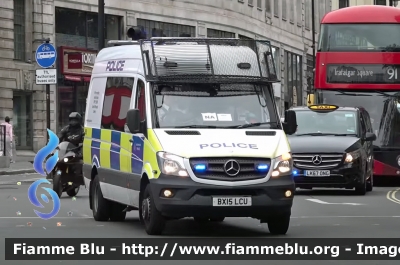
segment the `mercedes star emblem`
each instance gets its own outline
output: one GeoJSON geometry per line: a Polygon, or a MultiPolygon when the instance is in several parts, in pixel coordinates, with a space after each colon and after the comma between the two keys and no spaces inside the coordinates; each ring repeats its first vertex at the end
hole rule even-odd
{"type": "Polygon", "coordinates": [[[399,167],[400,165],[400,156],[397,157],[397,163],[399,167]]]}
{"type": "Polygon", "coordinates": [[[227,175],[232,176],[232,177],[238,175],[240,171],[240,167],[239,163],[235,160],[228,160],[224,165],[224,169],[227,175]]]}
{"type": "Polygon", "coordinates": [[[322,163],[322,159],[321,156],[317,155],[315,155],[314,157],[313,155],[312,162],[314,165],[318,165],[322,163]]]}

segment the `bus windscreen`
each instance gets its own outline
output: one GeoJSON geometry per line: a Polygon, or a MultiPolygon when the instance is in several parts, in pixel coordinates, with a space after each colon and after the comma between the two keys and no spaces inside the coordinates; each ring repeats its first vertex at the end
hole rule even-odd
{"type": "Polygon", "coordinates": [[[377,91],[370,92],[364,91],[322,90],[318,90],[316,95],[318,103],[325,104],[335,104],[344,107],[362,107],[369,113],[374,133],[378,136],[373,146],[380,147],[400,148],[400,92],[394,91],[383,92],[377,91]]]}
{"type": "Polygon", "coordinates": [[[354,51],[367,52],[396,52],[400,51],[400,24],[321,24],[321,35],[319,43],[318,51],[325,52],[330,52],[339,51],[344,52],[349,51],[356,52],[354,51]]]}

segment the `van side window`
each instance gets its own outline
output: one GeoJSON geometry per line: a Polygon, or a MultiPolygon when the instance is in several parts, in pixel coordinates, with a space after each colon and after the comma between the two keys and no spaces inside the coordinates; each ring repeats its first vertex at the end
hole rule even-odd
{"type": "Polygon", "coordinates": [[[134,82],[134,78],[130,77],[108,77],[107,80],[104,98],[101,123],[101,128],[106,129],[117,130],[123,132],[126,121],[127,112],[129,109],[133,86],[134,82]]]}
{"type": "Polygon", "coordinates": [[[140,79],[139,78],[137,82],[136,101],[136,107],[139,111],[140,115],[140,118],[142,122],[146,119],[146,111],[145,92],[145,86],[144,82],[140,79]]]}

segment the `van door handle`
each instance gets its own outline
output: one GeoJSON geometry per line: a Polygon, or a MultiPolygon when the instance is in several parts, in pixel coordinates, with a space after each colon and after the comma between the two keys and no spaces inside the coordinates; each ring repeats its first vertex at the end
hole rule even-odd
{"type": "Polygon", "coordinates": [[[134,142],[133,139],[129,139],[129,140],[132,144],[134,142]]]}

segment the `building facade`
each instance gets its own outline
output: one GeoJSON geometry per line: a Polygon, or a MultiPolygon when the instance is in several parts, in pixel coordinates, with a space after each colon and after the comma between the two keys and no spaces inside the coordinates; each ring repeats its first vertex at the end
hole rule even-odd
{"type": "Polygon", "coordinates": [[[399,7],[399,5],[398,1],[384,0],[332,0],[332,10],[335,10],[346,7],[362,5],[382,5],[399,7]]]}
{"type": "MultiPolygon", "coordinates": [[[[57,61],[58,85],[51,85],[50,107],[51,129],[57,131],[68,123],[68,114],[72,111],[79,111],[84,115],[87,94],[91,71],[98,50],[98,39],[97,0],[80,1],[76,0],[63,1],[59,0],[1,0],[0,5],[0,118],[11,117],[17,140],[17,149],[39,150],[46,143],[46,98],[44,85],[35,85],[35,69],[39,68],[35,61],[35,49],[48,37],[57,49],[57,61]]],[[[130,26],[144,26],[149,37],[162,35],[172,37],[184,36],[255,39],[266,39],[271,41],[280,83],[273,86],[280,114],[291,105],[305,105],[307,89],[310,87],[313,67],[312,63],[311,0],[185,0],[146,0],[142,2],[113,0],[105,2],[106,39],[127,39],[126,32],[130,26]]],[[[316,36],[318,33],[320,20],[324,14],[332,9],[331,0],[315,0],[316,36]]]]}

